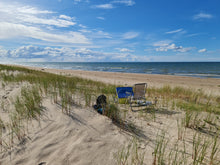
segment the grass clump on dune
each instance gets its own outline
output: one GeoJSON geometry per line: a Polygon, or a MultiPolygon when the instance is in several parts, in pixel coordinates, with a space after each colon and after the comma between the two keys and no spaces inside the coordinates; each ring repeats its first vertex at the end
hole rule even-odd
{"type": "Polygon", "coordinates": [[[24,86],[21,90],[21,96],[17,96],[15,103],[15,110],[20,117],[29,120],[34,119],[38,119],[42,111],[42,106],[41,108],[42,102],[42,97],[39,92],[39,88],[35,86],[34,86],[30,88],[25,88],[24,86]]]}
{"type": "Polygon", "coordinates": [[[111,118],[113,122],[120,123],[122,119],[121,119],[118,107],[114,104],[110,104],[108,108],[107,109],[104,114],[110,118],[111,118]]]}
{"type": "Polygon", "coordinates": [[[17,97],[14,99],[11,98],[11,102],[13,103],[14,107],[7,111],[9,113],[8,116],[9,117],[8,121],[4,123],[1,119],[0,122],[0,144],[4,150],[2,151],[6,152],[9,151],[10,153],[13,148],[14,144],[16,144],[22,142],[27,137],[29,124],[32,120],[35,120],[40,121],[40,117],[42,113],[43,109],[42,108],[42,97],[38,87],[36,86],[30,86],[28,87],[23,87],[17,97]]]}
{"type": "Polygon", "coordinates": [[[203,92],[201,91],[203,90],[197,90],[189,89],[181,87],[176,87],[172,88],[168,85],[165,86],[161,88],[148,88],[147,94],[148,92],[149,97],[155,97],[159,98],[163,101],[162,102],[166,103],[166,107],[171,101],[173,105],[175,102],[176,107],[181,109],[184,110],[199,111],[212,112],[216,114],[220,114],[220,103],[217,96],[208,95],[203,92]]]}
{"type": "MultiPolygon", "coordinates": [[[[3,145],[2,136],[5,129],[5,126],[1,118],[0,119],[0,146],[1,146],[3,145]]],[[[2,147],[1,147],[1,151],[2,151],[2,147]]]]}
{"type": "Polygon", "coordinates": [[[145,153],[140,151],[139,148],[138,143],[138,139],[134,138],[133,139],[130,143],[129,143],[127,147],[124,147],[120,150],[114,155],[116,159],[118,165],[143,165],[144,163],[144,159],[145,153]]]}

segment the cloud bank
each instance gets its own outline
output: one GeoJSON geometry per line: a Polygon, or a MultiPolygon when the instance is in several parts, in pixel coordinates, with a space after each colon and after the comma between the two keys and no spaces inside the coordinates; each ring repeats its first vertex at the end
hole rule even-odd
{"type": "Polygon", "coordinates": [[[53,43],[79,44],[88,44],[90,43],[89,39],[80,32],[74,31],[61,32],[59,28],[67,28],[76,25],[75,18],[65,15],[56,15],[56,13],[52,11],[44,10],[39,9],[34,7],[21,5],[22,4],[17,4],[0,2],[0,39],[10,39],[14,38],[22,40],[23,38],[28,39],[31,41],[35,40],[53,43]]]}
{"type": "Polygon", "coordinates": [[[75,62],[94,61],[134,61],[141,58],[131,54],[132,51],[128,49],[124,48],[120,49],[120,53],[109,53],[91,50],[92,49],[82,48],[78,48],[74,49],[65,47],[58,48],[46,47],[41,47],[30,45],[26,46],[23,46],[18,48],[14,50],[6,50],[2,48],[0,48],[0,57],[6,61],[19,62],[23,62],[23,61],[27,62],[32,61],[50,61],[54,62],[58,61],[71,62],[75,62]]]}

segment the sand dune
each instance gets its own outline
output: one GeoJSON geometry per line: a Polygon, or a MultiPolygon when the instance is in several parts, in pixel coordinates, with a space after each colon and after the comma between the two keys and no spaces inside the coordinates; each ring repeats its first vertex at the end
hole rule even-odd
{"type": "MultiPolygon", "coordinates": [[[[27,165],[38,164],[56,165],[81,164],[81,165],[86,164],[115,164],[116,161],[114,155],[118,150],[124,146],[130,137],[126,134],[120,131],[118,127],[114,125],[110,119],[105,116],[99,114],[91,108],[85,108],[77,106],[72,106],[70,115],[67,115],[62,112],[61,107],[57,104],[52,103],[50,99],[45,98],[43,102],[44,111],[39,122],[34,120],[28,125],[28,133],[23,141],[17,144],[16,141],[13,147],[6,152],[0,153],[0,164],[4,165],[13,164],[27,165]]],[[[12,84],[8,84],[5,88],[1,87],[0,89],[1,103],[4,102],[4,109],[0,108],[0,117],[5,123],[9,123],[9,117],[10,111],[13,111],[12,102],[17,95],[24,84],[16,85],[12,84]]],[[[3,135],[7,141],[7,131],[3,135]]]]}
{"type": "Polygon", "coordinates": [[[58,106],[51,103],[48,99],[44,101],[43,106],[46,108],[41,120],[40,127],[38,122],[33,122],[35,129],[28,135],[29,139],[22,145],[18,145],[11,154],[11,156],[7,156],[0,161],[3,164],[39,164],[41,163],[55,165],[66,164],[64,165],[73,164],[115,164],[114,153],[116,153],[119,148],[123,146],[128,138],[122,133],[119,130],[116,126],[112,124],[111,120],[104,116],[98,114],[91,109],[83,109],[75,107],[72,110],[70,116],[63,114],[58,106]]]}

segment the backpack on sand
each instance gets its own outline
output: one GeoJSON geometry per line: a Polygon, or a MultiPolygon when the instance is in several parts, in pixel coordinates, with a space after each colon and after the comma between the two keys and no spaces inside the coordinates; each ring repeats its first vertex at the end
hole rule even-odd
{"type": "Polygon", "coordinates": [[[95,110],[96,109],[100,114],[104,114],[103,113],[106,107],[107,101],[107,99],[105,95],[102,95],[98,96],[98,97],[96,101],[96,105],[93,106],[95,110]]]}

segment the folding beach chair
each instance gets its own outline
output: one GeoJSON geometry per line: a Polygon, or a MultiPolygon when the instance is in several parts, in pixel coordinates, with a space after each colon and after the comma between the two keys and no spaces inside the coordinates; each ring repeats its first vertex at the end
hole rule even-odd
{"type": "Polygon", "coordinates": [[[149,106],[153,105],[154,104],[150,101],[147,101],[145,95],[146,95],[147,85],[146,83],[138,83],[140,84],[135,84],[133,88],[133,93],[135,94],[131,97],[130,98],[130,106],[132,111],[133,111],[133,107],[149,106]]]}
{"type": "Polygon", "coordinates": [[[117,87],[116,90],[116,98],[117,100],[115,101],[119,102],[119,99],[129,99],[129,101],[131,97],[134,96],[133,89],[132,87],[117,87]]]}
{"type": "Polygon", "coordinates": [[[134,107],[148,106],[155,105],[156,103],[156,98],[154,105],[151,101],[147,101],[145,96],[147,87],[147,84],[145,83],[138,83],[140,84],[135,84],[133,88],[131,87],[117,87],[116,90],[116,98],[118,103],[120,99],[126,99],[130,105],[132,111],[134,111],[133,108],[134,107]]]}

